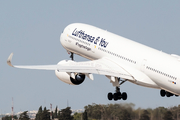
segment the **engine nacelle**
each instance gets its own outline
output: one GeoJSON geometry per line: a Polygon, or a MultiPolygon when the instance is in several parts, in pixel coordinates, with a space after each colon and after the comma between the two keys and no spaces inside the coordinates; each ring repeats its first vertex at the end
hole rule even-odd
{"type": "Polygon", "coordinates": [[[75,78],[74,80],[71,76],[70,79],[71,81],[74,85],[78,85],[82,83],[85,79],[85,75],[83,74],[77,74],[76,73],[75,78]]]}
{"type": "MultiPolygon", "coordinates": [[[[75,74],[75,78],[74,80],[71,76],[70,78],[70,75],[65,72],[60,72],[57,70],[55,70],[55,73],[58,78],[59,79],[64,82],[68,84],[74,85],[78,85],[82,83],[85,79],[85,75],[80,73],[75,74]]],[[[74,62],[72,61],[68,61],[65,60],[61,61],[57,64],[61,64],[69,62],[74,62]]]]}

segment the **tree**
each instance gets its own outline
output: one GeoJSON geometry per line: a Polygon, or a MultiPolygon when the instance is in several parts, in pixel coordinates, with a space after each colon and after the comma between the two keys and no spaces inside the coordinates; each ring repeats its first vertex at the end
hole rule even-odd
{"type": "Polygon", "coordinates": [[[57,105],[54,113],[54,118],[58,118],[58,114],[57,105]]]}
{"type": "Polygon", "coordinates": [[[70,107],[67,107],[67,108],[60,110],[62,111],[58,114],[60,114],[59,119],[60,120],[73,120],[73,117],[71,116],[72,110],[71,112],[70,107]]]}
{"type": "Polygon", "coordinates": [[[173,117],[174,119],[179,120],[180,120],[180,105],[176,106],[175,106],[171,108],[170,109],[171,113],[172,111],[173,117]]]}
{"type": "Polygon", "coordinates": [[[42,114],[43,110],[42,112],[42,106],[40,106],[37,114],[36,113],[36,117],[35,120],[42,120],[42,114]]]}
{"type": "Polygon", "coordinates": [[[19,120],[29,120],[30,119],[28,115],[27,114],[28,111],[24,111],[24,112],[20,114],[20,116],[19,120]]]}
{"type": "Polygon", "coordinates": [[[96,119],[101,119],[101,112],[102,114],[101,109],[102,109],[101,105],[98,105],[93,103],[93,105],[89,105],[84,107],[87,113],[89,118],[96,119]]]}
{"type": "Polygon", "coordinates": [[[74,113],[73,118],[73,120],[83,120],[81,119],[82,117],[82,113],[76,113],[78,112],[74,113]]]}
{"type": "Polygon", "coordinates": [[[157,108],[156,108],[152,111],[153,115],[153,120],[162,120],[163,118],[163,116],[167,110],[168,109],[163,107],[159,107],[157,108]]]}
{"type": "Polygon", "coordinates": [[[61,111],[58,111],[58,113],[57,118],[60,119],[61,117],[61,111]]]}
{"type": "Polygon", "coordinates": [[[86,109],[83,114],[83,120],[88,120],[87,113],[86,109]]]}
{"type": "Polygon", "coordinates": [[[134,104],[112,104],[104,105],[98,104],[100,105],[94,104],[86,106],[83,108],[86,110],[88,118],[90,119],[94,119],[109,120],[115,119],[116,120],[116,119],[121,120],[129,120],[133,119],[130,117],[133,116],[133,110],[134,104]]]}
{"type": "Polygon", "coordinates": [[[120,120],[131,120],[131,116],[129,112],[125,109],[124,108],[121,112],[119,119],[120,120]]]}
{"type": "Polygon", "coordinates": [[[45,109],[47,108],[45,106],[43,111],[42,108],[42,106],[40,106],[37,114],[36,113],[36,117],[35,120],[50,120],[50,114],[49,110],[45,109]]]}
{"type": "Polygon", "coordinates": [[[146,109],[145,111],[144,109],[143,114],[141,114],[140,119],[141,120],[150,120],[149,113],[146,109]]]}
{"type": "MultiPolygon", "coordinates": [[[[12,116],[11,115],[7,115],[3,117],[2,116],[2,120],[12,120],[12,116]]],[[[18,119],[17,115],[13,115],[13,119],[18,119]]]]}
{"type": "Polygon", "coordinates": [[[7,115],[3,117],[2,116],[2,120],[11,120],[12,118],[12,116],[9,116],[7,115]]]}
{"type": "Polygon", "coordinates": [[[173,116],[172,112],[168,110],[169,111],[166,111],[163,117],[163,120],[173,120],[173,116]]]}
{"type": "Polygon", "coordinates": [[[50,114],[49,110],[45,109],[47,108],[45,106],[44,109],[42,113],[42,118],[41,116],[42,120],[50,120],[50,114]]]}

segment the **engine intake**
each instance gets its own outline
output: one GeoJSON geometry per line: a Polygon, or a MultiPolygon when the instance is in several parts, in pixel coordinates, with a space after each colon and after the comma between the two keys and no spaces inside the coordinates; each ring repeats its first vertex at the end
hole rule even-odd
{"type": "Polygon", "coordinates": [[[76,85],[78,85],[82,83],[85,79],[85,75],[83,74],[76,74],[75,79],[74,80],[71,76],[70,78],[71,82],[76,85]]]}

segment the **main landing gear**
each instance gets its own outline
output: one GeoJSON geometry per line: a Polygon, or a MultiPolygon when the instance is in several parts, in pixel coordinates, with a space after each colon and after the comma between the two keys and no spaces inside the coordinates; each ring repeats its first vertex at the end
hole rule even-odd
{"type": "MultiPolygon", "coordinates": [[[[173,94],[169,92],[164,90],[160,90],[160,95],[163,97],[168,96],[166,97],[170,97],[174,95],[174,94],[173,94]]],[[[178,97],[178,95],[176,95],[174,96],[178,97]]]]}
{"type": "MultiPolygon", "coordinates": [[[[121,99],[126,100],[127,98],[127,93],[125,92],[121,93],[120,90],[120,88],[116,86],[116,92],[114,94],[110,92],[110,94],[109,92],[107,96],[109,100],[115,99],[114,100],[116,101],[121,99]]],[[[122,81],[119,85],[123,84],[125,81],[122,81]]],[[[120,82],[120,79],[119,80],[120,82]]]]}
{"type": "Polygon", "coordinates": [[[127,98],[127,93],[125,92],[121,93],[120,90],[120,88],[118,87],[116,87],[116,93],[114,93],[114,94],[110,92],[109,94],[108,92],[108,99],[110,100],[114,99],[116,101],[121,99],[126,100],[127,98]]]}

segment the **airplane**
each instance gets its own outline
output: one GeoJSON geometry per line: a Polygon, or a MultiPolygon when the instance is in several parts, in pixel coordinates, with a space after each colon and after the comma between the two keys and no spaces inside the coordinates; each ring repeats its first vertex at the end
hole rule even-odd
{"type": "Polygon", "coordinates": [[[87,24],[81,23],[72,23],[66,27],[63,31],[60,36],[60,42],[70,55],[70,60],[61,60],[58,64],[52,65],[26,66],[13,65],[11,64],[13,54],[12,52],[8,58],[7,63],[11,67],[28,69],[51,70],[55,70],[57,78],[66,83],[72,85],[79,85],[83,83],[86,77],[92,80],[94,80],[93,74],[105,75],[110,81],[115,88],[115,93],[109,92],[107,96],[109,100],[113,100],[116,101],[121,99],[126,101],[127,97],[127,92],[120,92],[120,86],[127,81],[142,86],[151,88],[160,89],[160,95],[163,97],[168,96],[166,97],[176,96],[180,96],[180,73],[179,75],[180,67],[180,56],[173,54],[168,54],[163,52],[141,44],[123,37],[117,35],[107,31],[87,24]],[[88,61],[78,62],[74,61],[74,53],[88,59],[88,61]]]}

